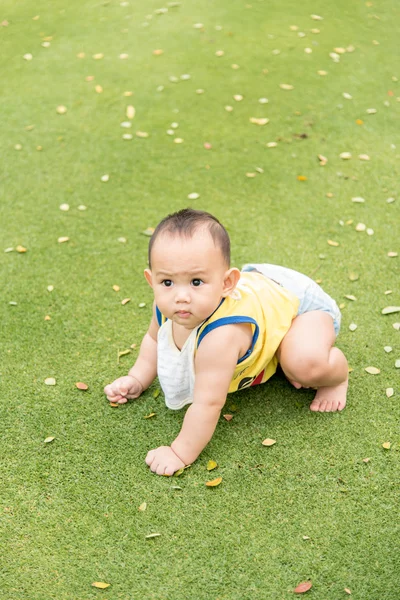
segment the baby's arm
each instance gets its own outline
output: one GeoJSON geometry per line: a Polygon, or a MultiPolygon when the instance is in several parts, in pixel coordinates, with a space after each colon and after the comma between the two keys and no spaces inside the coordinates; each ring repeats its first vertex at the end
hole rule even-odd
{"type": "Polygon", "coordinates": [[[130,370],[127,376],[121,377],[105,387],[104,391],[109,401],[121,404],[125,403],[130,399],[138,398],[142,392],[149,387],[155,378],[157,373],[157,332],[159,327],[157,322],[154,306],[153,311],[153,316],[149,328],[142,341],[138,357],[134,365],[130,370]]]}
{"type": "Polygon", "coordinates": [[[175,469],[193,463],[212,437],[220,415],[221,410],[225,403],[231,380],[239,357],[247,350],[251,336],[249,325],[226,325],[208,333],[202,341],[197,352],[195,362],[195,379],[194,400],[186,412],[181,431],[170,447],[164,446],[149,452],[146,462],[154,472],[160,475],[172,475],[175,469]]]}

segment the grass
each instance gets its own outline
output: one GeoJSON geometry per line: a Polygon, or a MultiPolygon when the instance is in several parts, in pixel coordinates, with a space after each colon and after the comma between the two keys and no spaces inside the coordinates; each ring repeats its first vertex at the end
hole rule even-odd
{"type": "Polygon", "coordinates": [[[27,253],[2,253],[1,368],[1,600],[84,600],[99,597],[109,600],[288,600],[299,581],[313,580],[309,597],[318,600],[346,598],[345,586],[362,600],[398,600],[399,472],[400,443],[399,372],[393,365],[400,355],[398,315],[381,316],[383,306],[400,304],[398,259],[386,255],[399,249],[399,140],[398,3],[388,0],[379,3],[257,0],[212,3],[189,0],[158,15],[159,3],[82,2],[2,1],[0,20],[10,24],[0,27],[2,87],[2,166],[0,216],[2,249],[26,246],[27,253]],[[137,352],[117,359],[118,352],[140,342],[151,314],[151,291],[142,277],[148,239],[140,233],[171,211],[188,205],[191,191],[201,195],[190,205],[214,212],[231,231],[234,265],[263,260],[292,267],[322,280],[323,287],[344,305],[342,330],[338,342],[352,366],[348,408],[341,414],[312,414],[308,409],[311,393],[293,390],[279,374],[264,386],[228,397],[227,406],[237,405],[232,422],[220,421],[216,434],[197,462],[179,478],[152,477],[143,461],[148,449],[170,442],[179,431],[183,413],[166,410],[156,382],[138,402],[113,410],[102,393],[103,385],[127,371],[137,352]],[[130,141],[121,140],[127,104],[137,108],[130,141]],[[334,63],[328,53],[351,45],[355,47],[334,63]],[[164,132],[176,121],[180,145],[164,132]],[[374,236],[354,231],[359,221],[374,229],[374,236]],[[212,491],[203,484],[215,475],[224,482],[212,491]],[[264,128],[249,123],[249,117],[269,117],[264,128]],[[189,73],[192,79],[173,84],[168,77],[189,73]],[[104,592],[91,587],[95,580],[112,584],[104,592]],[[376,377],[363,371],[370,364],[382,369],[376,377]],[[260,445],[265,436],[278,440],[270,449],[260,445]],[[208,474],[207,460],[216,460],[220,468],[208,474]],[[74,388],[77,380],[89,384],[87,393],[74,388]],[[318,153],[329,158],[326,167],[318,166],[318,153]],[[46,377],[56,377],[56,387],[43,385],[46,377]],[[352,160],[340,160],[340,152],[352,152],[352,160]],[[135,137],[136,130],[149,132],[149,139],[135,137]],[[295,86],[291,92],[279,89],[282,82],[295,86]],[[350,202],[354,196],[365,197],[364,205],[350,202]],[[47,49],[40,45],[46,36],[53,36],[47,49]],[[71,205],[68,213],[58,210],[62,202],[71,205]],[[66,105],[67,114],[56,114],[58,105],[66,105]],[[369,154],[371,161],[359,161],[358,154],[369,154]],[[59,236],[69,236],[70,242],[57,244],[59,236]],[[328,238],[340,242],[338,248],[327,245],[328,238]],[[315,13],[323,15],[323,22],[309,19],[315,13]],[[394,387],[394,397],[385,396],[387,387],[394,387]],[[243,94],[243,102],[234,102],[233,94],[243,94]],[[48,435],[56,438],[50,445],[42,442],[48,435]],[[159,538],[145,539],[152,532],[162,533],[159,538]],[[138,512],[140,503],[147,502],[147,511],[138,512]],[[142,419],[153,410],[157,417],[142,419]],[[297,25],[304,38],[289,26],[297,25]]]}

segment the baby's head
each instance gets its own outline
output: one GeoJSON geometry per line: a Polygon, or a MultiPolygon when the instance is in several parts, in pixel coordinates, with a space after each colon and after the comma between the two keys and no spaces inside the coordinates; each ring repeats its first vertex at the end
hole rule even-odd
{"type": "Polygon", "coordinates": [[[189,329],[196,327],[217,308],[222,298],[228,296],[234,289],[240,277],[240,272],[235,268],[230,268],[230,243],[228,233],[215,217],[206,212],[190,209],[184,209],[163,219],[153,233],[149,246],[149,269],[145,269],[145,277],[153,289],[157,306],[164,315],[189,329]]]}
{"type": "Polygon", "coordinates": [[[148,262],[151,270],[152,249],[157,239],[162,238],[161,243],[168,245],[168,239],[180,237],[182,241],[192,239],[194,234],[201,231],[203,235],[209,233],[216,248],[221,254],[227,269],[230,265],[230,241],[229,236],[226,230],[216,217],[207,212],[203,211],[186,208],[165,217],[157,226],[151,237],[148,250],[148,262]]]}

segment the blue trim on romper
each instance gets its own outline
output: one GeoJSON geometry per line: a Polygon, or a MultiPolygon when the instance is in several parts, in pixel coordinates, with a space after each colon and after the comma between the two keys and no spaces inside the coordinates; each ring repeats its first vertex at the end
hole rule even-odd
{"type": "Polygon", "coordinates": [[[156,306],[156,315],[159,326],[163,325],[162,324],[162,314],[157,305],[156,306]]]}
{"type": "Polygon", "coordinates": [[[255,326],[255,331],[253,335],[252,344],[244,356],[240,358],[237,362],[238,365],[251,355],[258,338],[259,334],[259,328],[257,322],[253,319],[249,317],[241,316],[227,316],[219,319],[206,326],[201,333],[198,339],[197,349],[205,335],[211,331],[221,326],[229,324],[249,323],[255,326]]]}

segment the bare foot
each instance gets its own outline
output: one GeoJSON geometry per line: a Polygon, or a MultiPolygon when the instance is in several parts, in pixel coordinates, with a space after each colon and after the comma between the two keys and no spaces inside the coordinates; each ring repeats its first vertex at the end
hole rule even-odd
{"type": "Polygon", "coordinates": [[[348,379],[337,386],[319,388],[313,401],[310,406],[310,411],[321,412],[334,412],[343,410],[346,404],[346,399],[348,384],[348,379]]]}

